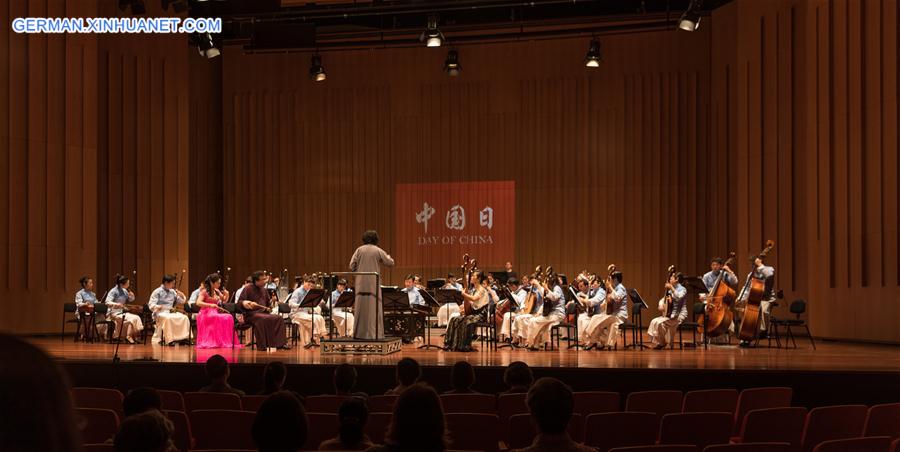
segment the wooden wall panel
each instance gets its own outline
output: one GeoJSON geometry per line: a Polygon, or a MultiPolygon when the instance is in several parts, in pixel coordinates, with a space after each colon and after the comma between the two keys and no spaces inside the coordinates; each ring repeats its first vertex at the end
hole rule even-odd
{"type": "MultiPolygon", "coordinates": [[[[898,169],[897,152],[897,64],[898,20],[896,0],[762,0],[738,0],[715,11],[712,20],[712,107],[721,117],[710,120],[710,135],[717,144],[736,131],[736,143],[725,147],[730,159],[736,159],[735,201],[729,210],[738,220],[733,228],[736,238],[725,242],[736,247],[745,270],[748,259],[769,237],[778,243],[772,259],[788,301],[803,297],[810,301],[809,319],[816,336],[898,342],[900,335],[893,322],[900,313],[897,250],[898,169]]],[[[733,162],[716,161],[719,172],[733,162]]],[[[786,316],[786,305],[776,312],[786,316]]]]}
{"type": "MultiPolygon", "coordinates": [[[[459,49],[464,71],[460,78],[449,78],[440,71],[447,49],[396,49],[326,53],[323,58],[329,79],[318,85],[307,79],[309,54],[243,54],[237,49],[226,49],[224,55],[223,104],[225,199],[224,264],[234,267],[235,280],[255,269],[288,269],[293,273],[344,270],[364,228],[377,228],[389,253],[394,246],[394,184],[435,181],[515,180],[517,189],[516,255],[509,257],[521,273],[541,263],[571,275],[584,268],[605,272],[608,263],[617,263],[626,274],[626,285],[639,288],[651,301],[660,295],[666,267],[673,262],[686,272],[703,271],[710,253],[706,238],[712,228],[701,218],[708,202],[709,138],[709,38],[706,31],[693,34],[669,32],[603,37],[604,61],[599,70],[587,71],[582,64],[587,38],[468,46],[459,49]]],[[[387,282],[400,283],[403,274],[413,271],[435,278],[454,268],[416,269],[399,261],[397,268],[386,273],[387,282]]]]}

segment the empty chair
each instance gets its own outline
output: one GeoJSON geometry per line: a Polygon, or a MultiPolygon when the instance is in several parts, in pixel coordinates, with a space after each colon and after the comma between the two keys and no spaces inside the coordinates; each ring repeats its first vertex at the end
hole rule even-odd
{"type": "Polygon", "coordinates": [[[367,403],[370,413],[380,412],[389,413],[393,411],[394,405],[398,396],[396,395],[378,395],[376,396],[371,396],[367,399],[367,403]]]}
{"type": "Polygon", "coordinates": [[[392,413],[380,412],[370,412],[365,429],[366,433],[374,444],[384,444],[385,437],[392,418],[392,413]]]}
{"type": "Polygon", "coordinates": [[[81,387],[71,389],[74,406],[78,408],[88,408],[107,409],[112,410],[119,414],[122,412],[122,404],[124,397],[122,393],[116,389],[96,388],[87,388],[81,387]]]}
{"type": "Polygon", "coordinates": [[[814,448],[814,452],[884,452],[888,451],[891,445],[891,438],[887,436],[878,436],[876,437],[868,437],[841,439],[823,441],[814,448]]]}
{"type": "Polygon", "coordinates": [[[327,413],[336,414],[341,404],[352,396],[322,395],[307,397],[305,401],[305,408],[307,412],[318,413],[327,413]]]}
{"type": "Polygon", "coordinates": [[[873,436],[888,436],[894,439],[900,438],[900,403],[891,403],[887,404],[874,405],[869,408],[866,419],[864,431],[864,436],[870,437],[873,436]]]}
{"type": "Polygon", "coordinates": [[[82,448],[82,452],[115,452],[115,446],[112,444],[85,444],[82,448]]]}
{"type": "Polygon", "coordinates": [[[841,405],[837,406],[820,407],[810,410],[806,418],[801,444],[801,449],[805,452],[812,451],[820,442],[837,439],[854,438],[862,435],[867,409],[865,405],[841,405]]]}
{"type": "Polygon", "coordinates": [[[896,439],[892,442],[890,452],[900,452],[900,439],[896,439]]]}
{"type": "Polygon", "coordinates": [[[103,443],[113,437],[118,430],[119,422],[119,418],[116,412],[109,409],[87,408],[76,408],[76,413],[84,422],[84,426],[82,432],[82,440],[84,444],[90,444],[103,443]]]}
{"type": "Polygon", "coordinates": [[[443,394],[440,398],[444,413],[467,413],[496,414],[496,399],[494,395],[486,394],[443,394]]]}
{"type": "Polygon", "coordinates": [[[250,433],[255,413],[236,410],[193,410],[188,415],[196,449],[256,449],[250,433]]]}
{"type": "Polygon", "coordinates": [[[186,413],[181,411],[165,410],[165,414],[173,424],[174,430],[172,436],[172,441],[173,443],[179,451],[187,451],[193,449],[193,435],[191,431],[191,427],[186,413]]]}
{"type": "Polygon", "coordinates": [[[732,415],[726,412],[716,413],[699,413],[675,413],[663,415],[661,422],[659,444],[692,444],[701,449],[709,445],[718,444],[728,444],[731,436],[732,415]]]}
{"type": "Polygon", "coordinates": [[[609,413],[599,413],[588,415],[585,420],[584,433],[584,444],[602,451],[617,447],[654,445],[657,439],[659,428],[658,417],[655,413],[643,412],[613,412],[609,413]]]}
{"type": "Polygon", "coordinates": [[[247,411],[257,412],[262,403],[266,400],[268,396],[262,395],[252,395],[241,397],[242,410],[247,411]]]}
{"type": "Polygon", "coordinates": [[[777,442],[786,442],[796,449],[800,445],[807,412],[806,408],[800,407],[783,407],[752,410],[745,414],[738,441],[744,443],[777,442]]]}
{"type": "Polygon", "coordinates": [[[584,392],[576,392],[573,394],[574,398],[574,407],[573,412],[584,416],[595,413],[616,412],[621,410],[620,400],[620,396],[618,392],[602,391],[588,391],[584,392]]]}
{"type": "Polygon", "coordinates": [[[501,394],[497,400],[497,413],[499,417],[501,425],[501,439],[505,441],[508,439],[509,427],[508,423],[510,417],[516,414],[525,414],[529,413],[525,400],[527,394],[523,393],[515,393],[511,394],[501,394]]]}
{"type": "Polygon", "coordinates": [[[609,452],[696,452],[701,450],[693,445],[652,445],[650,446],[638,446],[620,447],[609,449],[609,452]]]}
{"type": "Polygon", "coordinates": [[[735,420],[733,434],[738,435],[743,421],[744,415],[748,412],[755,409],[788,407],[791,406],[792,393],[792,389],[788,387],[762,387],[760,388],[752,388],[743,390],[739,395],[735,412],[735,420]]]}
{"type": "Polygon", "coordinates": [[[703,449],[703,452],[793,452],[795,447],[790,444],[783,442],[759,442],[755,443],[740,443],[732,444],[710,445],[703,449]]]}
{"type": "Polygon", "coordinates": [[[710,390],[704,390],[690,391],[685,394],[682,407],[682,412],[686,413],[697,412],[727,412],[733,414],[736,408],[739,392],[735,389],[712,389],[710,390]]]}
{"type": "Polygon", "coordinates": [[[241,399],[238,395],[231,393],[188,392],[183,395],[187,413],[196,410],[223,410],[242,411],[241,399]]]}
{"type": "MultiPolygon", "coordinates": [[[[531,414],[518,414],[510,417],[509,423],[509,427],[511,434],[508,441],[506,441],[508,448],[514,449],[524,448],[532,444],[537,433],[531,418],[531,414]]],[[[579,442],[583,441],[583,434],[584,420],[580,414],[574,413],[567,427],[567,432],[574,441],[579,442]]]]}
{"type": "Polygon", "coordinates": [[[660,417],[666,414],[681,412],[683,395],[681,391],[667,390],[657,390],[655,391],[643,391],[630,393],[627,398],[625,411],[650,412],[655,413],[660,417]]]}
{"type": "Polygon", "coordinates": [[[163,410],[180,411],[186,411],[184,399],[181,393],[177,391],[165,390],[156,390],[160,396],[163,410]]]}
{"type": "Polygon", "coordinates": [[[499,420],[498,415],[490,414],[450,413],[445,415],[445,419],[449,441],[449,448],[457,450],[476,450],[492,452],[498,450],[499,434],[498,436],[499,420]]]}
{"type": "Polygon", "coordinates": [[[307,413],[308,425],[307,434],[307,438],[302,450],[317,450],[320,443],[328,439],[335,437],[338,431],[339,423],[338,415],[329,413],[307,413]]]}

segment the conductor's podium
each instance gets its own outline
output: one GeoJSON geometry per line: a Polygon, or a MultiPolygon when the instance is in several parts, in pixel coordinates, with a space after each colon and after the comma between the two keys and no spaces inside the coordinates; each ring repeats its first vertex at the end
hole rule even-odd
{"type": "Polygon", "coordinates": [[[399,337],[387,337],[383,339],[370,339],[372,340],[347,338],[326,339],[321,342],[322,346],[321,353],[332,355],[356,355],[360,354],[375,355],[386,355],[401,351],[402,339],[399,337]]]}

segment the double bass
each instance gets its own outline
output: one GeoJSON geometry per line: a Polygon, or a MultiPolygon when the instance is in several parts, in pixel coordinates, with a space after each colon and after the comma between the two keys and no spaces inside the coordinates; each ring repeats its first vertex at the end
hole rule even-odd
{"type": "MultiPolygon", "coordinates": [[[[750,279],[744,289],[749,291],[739,333],[740,340],[749,342],[755,340],[758,334],[760,323],[761,310],[760,305],[766,291],[766,280],[758,277],[755,268],[750,275],[750,279]]],[[[774,247],[775,241],[768,240],[764,249],[759,253],[758,257],[766,257],[774,247]]]]}
{"type": "Polygon", "coordinates": [[[731,251],[712,288],[710,289],[706,298],[705,315],[705,322],[699,321],[698,332],[704,334],[708,337],[716,337],[726,333],[733,321],[733,313],[732,308],[736,298],[736,294],[734,288],[730,287],[728,283],[724,281],[726,270],[723,268],[731,265],[735,258],[735,253],[731,251]]]}

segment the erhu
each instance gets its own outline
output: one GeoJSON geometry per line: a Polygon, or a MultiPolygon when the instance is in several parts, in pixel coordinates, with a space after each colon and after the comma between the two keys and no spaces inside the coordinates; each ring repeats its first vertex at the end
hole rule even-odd
{"type": "Polygon", "coordinates": [[[176,274],[176,284],[175,288],[176,294],[176,301],[173,306],[173,310],[177,312],[185,313],[185,305],[187,300],[185,297],[185,303],[177,304],[177,297],[179,293],[183,296],[186,295],[180,291],[181,284],[184,278],[187,269],[182,269],[180,274],[176,274]]]}

